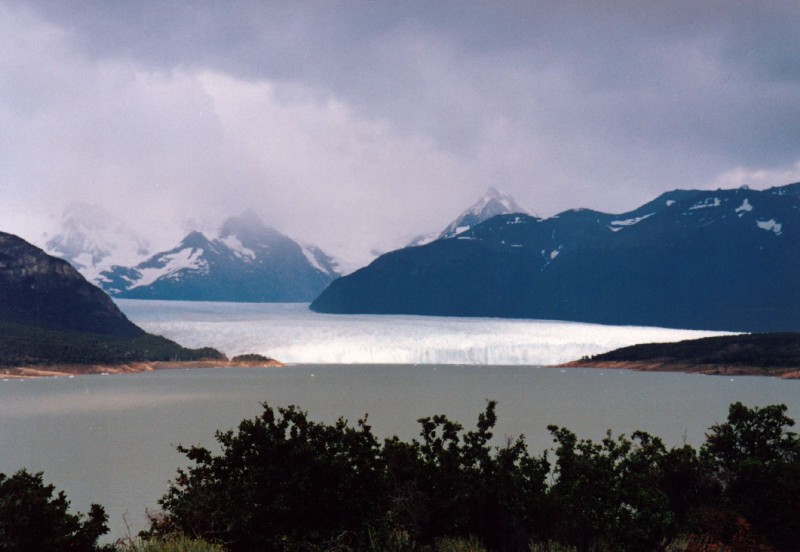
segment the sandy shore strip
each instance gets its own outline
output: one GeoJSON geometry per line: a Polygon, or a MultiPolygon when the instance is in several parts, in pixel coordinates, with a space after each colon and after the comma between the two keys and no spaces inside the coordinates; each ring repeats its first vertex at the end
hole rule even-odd
{"type": "Polygon", "coordinates": [[[243,361],[221,360],[189,361],[163,361],[127,363],[106,365],[100,364],[83,364],[39,365],[0,367],[0,379],[23,378],[59,377],[69,377],[79,375],[99,374],[112,375],[145,372],[170,369],[211,368],[267,368],[284,367],[283,363],[273,359],[265,361],[243,361]]]}
{"type": "Polygon", "coordinates": [[[800,379],[800,367],[778,368],[766,368],[753,366],[731,365],[699,364],[651,361],[602,361],[581,360],[553,366],[555,368],[585,368],[608,369],[620,369],[649,372],[655,371],[660,372],[670,372],[693,373],[708,375],[737,376],[761,376],[778,377],[782,379],[800,379]]]}

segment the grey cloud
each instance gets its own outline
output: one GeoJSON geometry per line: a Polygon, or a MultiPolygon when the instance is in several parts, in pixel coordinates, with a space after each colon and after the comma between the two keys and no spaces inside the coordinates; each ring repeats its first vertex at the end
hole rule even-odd
{"type": "Polygon", "coordinates": [[[9,0],[32,33],[45,33],[56,51],[35,51],[34,40],[8,57],[14,69],[0,85],[0,116],[6,128],[15,128],[15,154],[38,168],[30,171],[12,163],[22,182],[36,181],[42,194],[83,194],[76,180],[99,188],[90,195],[141,202],[144,194],[154,199],[148,214],[154,221],[209,206],[223,212],[257,202],[273,220],[287,227],[346,241],[345,229],[325,232],[338,217],[360,221],[362,233],[428,230],[445,223],[490,184],[509,191],[542,215],[578,205],[619,213],[668,188],[712,186],[732,170],[791,175],[800,157],[800,11],[795,1],[559,2],[209,2],[200,4],[172,1],[117,2],[9,0]],[[236,104],[259,111],[243,117],[219,114],[220,104],[236,104]],[[203,75],[235,80],[213,98],[203,75]],[[42,152],[47,134],[54,149],[42,152]]]}

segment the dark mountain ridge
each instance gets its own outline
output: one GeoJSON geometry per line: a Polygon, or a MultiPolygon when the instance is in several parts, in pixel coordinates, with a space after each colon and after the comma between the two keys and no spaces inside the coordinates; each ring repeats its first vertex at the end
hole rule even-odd
{"type": "Polygon", "coordinates": [[[0,320],[7,322],[56,330],[86,332],[108,335],[131,337],[142,336],[145,332],[129,321],[108,296],[96,287],[90,284],[67,262],[49,255],[17,236],[0,232],[0,320]]]}
{"type": "Polygon", "coordinates": [[[742,331],[800,331],[800,187],[796,184],[762,191],[743,188],[732,190],[674,190],[622,216],[582,209],[571,210],[547,219],[518,214],[497,216],[451,238],[386,254],[365,268],[333,282],[310,306],[318,312],[513,317],[581,321],[596,323],[742,331]]]}

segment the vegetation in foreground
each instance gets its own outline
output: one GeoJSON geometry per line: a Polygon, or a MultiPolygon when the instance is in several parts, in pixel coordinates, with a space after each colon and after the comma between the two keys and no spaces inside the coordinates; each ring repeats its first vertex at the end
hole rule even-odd
{"type": "Polygon", "coordinates": [[[0,366],[50,365],[67,364],[120,364],[132,362],[222,360],[226,356],[213,348],[187,349],[164,337],[144,333],[138,336],[132,337],[52,330],[32,326],[0,322],[0,366]]]}
{"type": "MultiPolygon", "coordinates": [[[[609,432],[599,443],[579,438],[567,429],[550,425],[555,447],[539,456],[530,454],[523,438],[509,438],[502,447],[489,445],[496,421],[495,403],[490,401],[471,432],[443,416],[422,417],[420,438],[407,442],[394,438],[379,442],[365,419],[352,426],[342,419],[334,424],[314,423],[297,407],[274,409],[266,405],[260,417],[242,421],[237,430],[217,433],[219,454],[200,446],[178,447],[192,463],[176,479],[160,502],[163,509],[140,539],[116,545],[121,552],[359,551],[428,552],[489,551],[570,552],[597,551],[795,551],[800,540],[800,443],[783,404],[750,409],[738,402],[730,406],[727,422],[712,426],[699,450],[687,445],[668,449],[658,438],[642,432],[616,437],[609,432]]],[[[95,542],[106,530],[103,509],[94,505],[87,520],[67,514],[64,494],[52,498],[53,487],[42,486],[41,477],[19,472],[14,486],[0,485],[0,550],[105,550],[95,542]],[[50,545],[62,537],[67,545],[50,545]]]]}

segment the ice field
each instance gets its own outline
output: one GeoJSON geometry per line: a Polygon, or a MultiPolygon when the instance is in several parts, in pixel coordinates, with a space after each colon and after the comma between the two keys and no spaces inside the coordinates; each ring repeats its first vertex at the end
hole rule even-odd
{"type": "Polygon", "coordinates": [[[152,333],[163,335],[188,347],[213,346],[229,356],[244,353],[260,353],[291,364],[460,364],[497,365],[552,365],[638,343],[675,341],[717,335],[721,332],[681,330],[646,327],[616,326],[554,321],[410,316],[404,315],[331,315],[314,313],[304,304],[263,304],[117,300],[120,307],[133,321],[152,333]]]}

